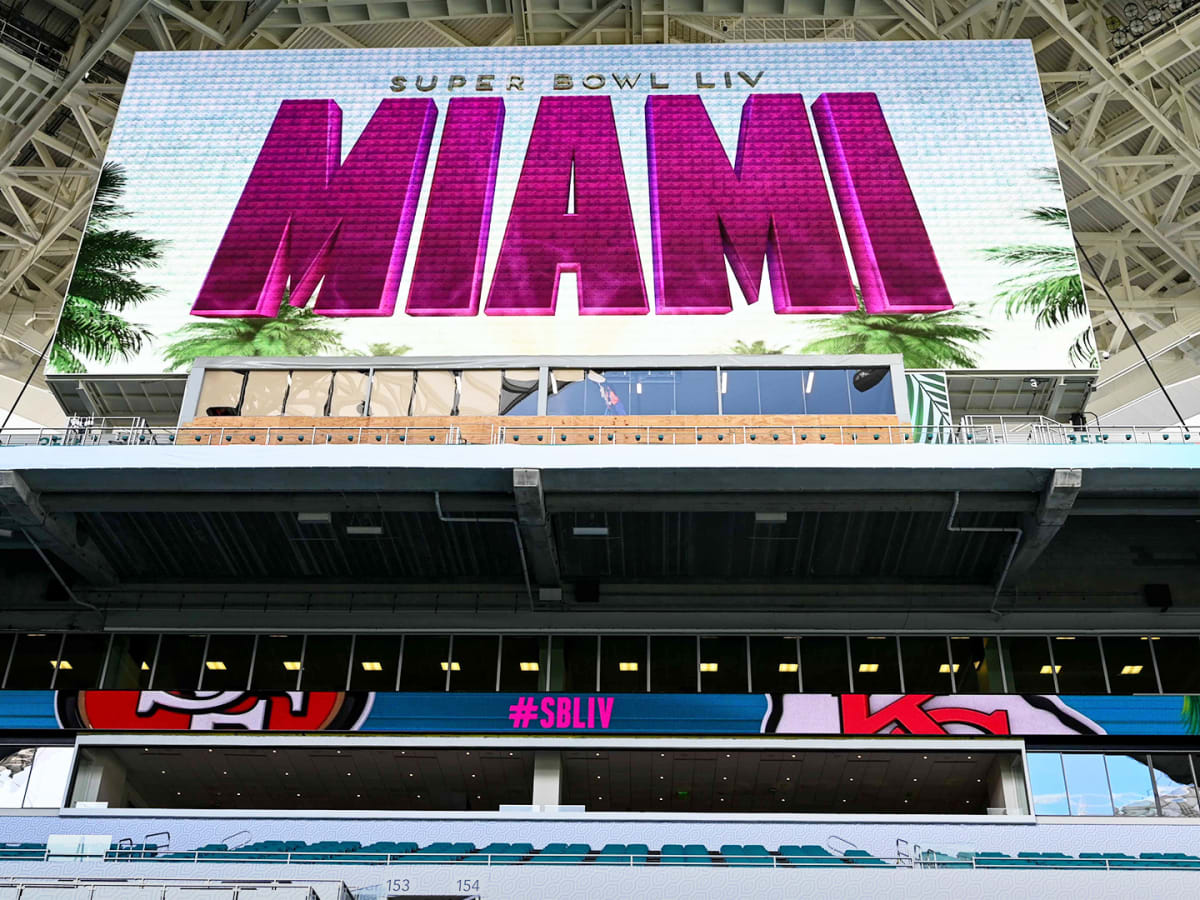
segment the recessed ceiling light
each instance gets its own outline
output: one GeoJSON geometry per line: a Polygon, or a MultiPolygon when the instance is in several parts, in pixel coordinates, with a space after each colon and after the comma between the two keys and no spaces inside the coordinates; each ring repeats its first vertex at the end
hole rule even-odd
{"type": "Polygon", "coordinates": [[[383,527],[379,525],[350,525],[345,528],[347,535],[353,536],[381,536],[383,533],[383,527]]]}
{"type": "Polygon", "coordinates": [[[939,666],[939,673],[948,674],[952,672],[956,674],[959,669],[959,664],[950,664],[944,663],[939,666]]]}
{"type": "Polygon", "coordinates": [[[879,668],[879,663],[863,663],[859,665],[858,670],[861,673],[876,673],[879,668]]]}
{"type": "Polygon", "coordinates": [[[799,667],[797,663],[780,663],[777,670],[782,673],[793,673],[797,672],[799,667]]]}
{"type": "Polygon", "coordinates": [[[143,661],[140,666],[140,671],[149,671],[150,667],[147,662],[143,661]]]}
{"type": "Polygon", "coordinates": [[[285,670],[292,671],[298,671],[301,667],[301,661],[284,661],[283,666],[285,670]]]}
{"type": "Polygon", "coordinates": [[[1062,667],[1061,665],[1056,665],[1052,667],[1049,665],[1043,665],[1038,672],[1043,675],[1048,675],[1052,673],[1056,674],[1060,672],[1062,667]]]}
{"type": "Polygon", "coordinates": [[[382,671],[383,667],[381,662],[377,661],[362,661],[361,665],[364,671],[382,671]]]}
{"type": "Polygon", "coordinates": [[[539,671],[539,663],[536,661],[524,661],[519,663],[520,671],[525,672],[535,672],[539,671]]]}
{"type": "Polygon", "coordinates": [[[624,662],[619,662],[619,671],[624,672],[634,672],[638,671],[638,663],[635,661],[628,661],[624,662]]]}
{"type": "Polygon", "coordinates": [[[718,672],[718,663],[714,662],[701,662],[699,667],[701,672],[718,672]]]}
{"type": "Polygon", "coordinates": [[[50,662],[52,666],[60,670],[70,670],[73,668],[68,660],[62,659],[64,660],[51,660],[50,662]]]}
{"type": "Polygon", "coordinates": [[[461,671],[461,666],[458,661],[448,662],[444,661],[440,663],[442,671],[461,671]]]}
{"type": "Polygon", "coordinates": [[[1120,672],[1121,675],[1136,675],[1141,673],[1143,669],[1143,665],[1127,665],[1122,668],[1120,672]]]}
{"type": "Polygon", "coordinates": [[[209,660],[205,662],[208,670],[215,671],[227,671],[227,666],[223,661],[217,660],[209,660]]]}

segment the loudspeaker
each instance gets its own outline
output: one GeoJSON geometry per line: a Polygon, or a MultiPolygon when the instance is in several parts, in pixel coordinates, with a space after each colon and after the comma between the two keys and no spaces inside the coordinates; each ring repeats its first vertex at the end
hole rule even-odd
{"type": "Polygon", "coordinates": [[[575,583],[575,601],[581,603],[599,603],[599,585],[597,581],[580,581],[575,583]]]}
{"type": "Polygon", "coordinates": [[[1145,584],[1143,587],[1143,594],[1146,605],[1152,607],[1156,607],[1164,611],[1173,605],[1171,590],[1169,584],[1145,584]]]}

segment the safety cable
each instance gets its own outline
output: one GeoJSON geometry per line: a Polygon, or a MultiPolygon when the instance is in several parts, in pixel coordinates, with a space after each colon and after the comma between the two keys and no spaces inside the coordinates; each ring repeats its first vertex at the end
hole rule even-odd
{"type": "Polygon", "coordinates": [[[1111,294],[1090,258],[1084,250],[1077,237],[1073,236],[1074,242],[1080,254],[1086,262],[1096,281],[1108,300],[1112,308],[1117,314],[1122,325],[1134,344],[1161,391],[1185,432],[1190,433],[1190,429],[1153,365],[1111,294]]]}

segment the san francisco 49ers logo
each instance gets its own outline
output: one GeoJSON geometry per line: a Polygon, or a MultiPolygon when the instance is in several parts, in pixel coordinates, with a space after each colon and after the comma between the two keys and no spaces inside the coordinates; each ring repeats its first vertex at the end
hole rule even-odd
{"type": "Polygon", "coordinates": [[[86,730],[173,731],[234,730],[257,731],[354,731],[362,725],[373,702],[374,694],[327,691],[299,692],[196,691],[188,692],[98,690],[57,692],[57,713],[61,727],[86,730]]]}

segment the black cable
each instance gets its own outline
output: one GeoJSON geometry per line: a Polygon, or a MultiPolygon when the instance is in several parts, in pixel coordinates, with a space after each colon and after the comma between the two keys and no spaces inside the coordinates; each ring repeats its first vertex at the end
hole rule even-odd
{"type": "MultiPolygon", "coordinates": [[[[33,378],[56,339],[62,315],[69,300],[70,279],[64,290],[63,304],[59,311],[59,315],[54,328],[21,388],[17,396],[0,425],[0,433],[3,433],[33,378]]],[[[44,236],[49,224],[64,184],[69,175],[65,170],[58,183],[53,199],[47,210],[45,219],[38,240],[44,236]]],[[[68,169],[70,160],[74,158],[83,129],[77,130],[68,159],[68,169]]],[[[4,327],[6,334],[15,312],[17,296],[16,291],[17,285],[14,283],[13,290],[14,303],[4,327]]],[[[99,172],[96,179],[98,186],[99,172]]],[[[84,230],[86,233],[86,217],[84,230]]]]}
{"type": "Polygon", "coordinates": [[[1138,351],[1158,386],[1177,418],[1184,431],[1190,433],[1190,429],[1147,355],[1103,281],[1089,257],[1077,238],[1073,235],[1074,242],[1079,252],[1083,257],[1097,282],[1138,351]]]}

